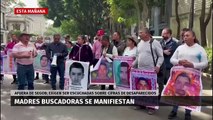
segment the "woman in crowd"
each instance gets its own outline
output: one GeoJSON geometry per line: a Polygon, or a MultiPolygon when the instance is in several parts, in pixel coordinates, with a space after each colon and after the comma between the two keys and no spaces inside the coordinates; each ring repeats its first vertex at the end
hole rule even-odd
{"type": "Polygon", "coordinates": [[[86,44],[86,37],[83,35],[79,35],[77,39],[77,43],[76,44],[73,48],[69,55],[69,59],[76,60],[76,61],[89,62],[91,65],[93,60],[93,55],[92,50],[90,46],[86,44]]]}
{"type": "MultiPolygon", "coordinates": [[[[189,30],[184,33],[184,43],[186,44],[183,44],[178,47],[170,60],[170,62],[174,65],[178,65],[182,66],[196,69],[201,70],[205,68],[208,64],[207,55],[203,47],[198,44],[198,39],[197,41],[196,36],[194,32],[195,31],[189,30]]],[[[177,114],[178,106],[174,106],[172,111],[169,115],[168,118],[171,119],[175,118],[177,114]]],[[[187,110],[186,108],[185,115],[185,120],[191,120],[191,110],[187,110]]]]}
{"type": "Polygon", "coordinates": [[[68,51],[68,53],[70,53],[73,47],[73,43],[70,41],[69,40],[66,44],[68,51]]]}
{"type": "MultiPolygon", "coordinates": [[[[38,36],[37,39],[36,43],[35,44],[36,49],[39,50],[44,50],[44,52],[47,48],[47,43],[44,43],[43,41],[43,37],[42,36],[38,36]]],[[[42,79],[46,80],[45,81],[44,84],[48,84],[49,82],[49,75],[45,74],[42,74],[42,79]]],[[[35,80],[39,79],[39,74],[37,71],[36,75],[35,80]]]]}
{"type": "MultiPolygon", "coordinates": [[[[43,37],[39,36],[37,37],[37,41],[35,42],[35,46],[37,50],[41,50],[41,48],[43,45],[43,37]]],[[[39,73],[37,71],[36,74],[35,80],[38,80],[39,78],[39,73]]]]}
{"type": "Polygon", "coordinates": [[[136,57],[137,49],[137,42],[136,38],[135,38],[131,36],[127,36],[127,46],[124,51],[123,56],[127,56],[136,57]]]}

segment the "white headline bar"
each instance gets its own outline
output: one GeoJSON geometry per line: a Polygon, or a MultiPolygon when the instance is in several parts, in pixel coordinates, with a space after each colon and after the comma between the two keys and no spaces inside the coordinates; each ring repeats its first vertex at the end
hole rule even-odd
{"type": "Polygon", "coordinates": [[[11,90],[11,96],[156,96],[158,95],[158,91],[156,90],[121,90],[123,91],[119,90],[120,91],[116,90],[111,91],[103,90],[95,90],[79,91],[61,90],[11,90]]]}

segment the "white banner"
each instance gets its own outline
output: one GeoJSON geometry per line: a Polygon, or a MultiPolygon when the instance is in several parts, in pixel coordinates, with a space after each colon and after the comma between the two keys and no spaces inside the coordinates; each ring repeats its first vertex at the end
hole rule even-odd
{"type": "Polygon", "coordinates": [[[69,60],[67,60],[65,66],[66,66],[65,69],[65,90],[87,90],[89,74],[89,62],[84,62],[69,60]]]}

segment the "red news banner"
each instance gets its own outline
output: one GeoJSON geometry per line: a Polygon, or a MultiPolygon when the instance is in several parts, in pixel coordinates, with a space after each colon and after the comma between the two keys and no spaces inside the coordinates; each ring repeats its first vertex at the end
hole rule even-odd
{"type": "Polygon", "coordinates": [[[48,8],[14,8],[14,14],[48,14],[48,8]]]}

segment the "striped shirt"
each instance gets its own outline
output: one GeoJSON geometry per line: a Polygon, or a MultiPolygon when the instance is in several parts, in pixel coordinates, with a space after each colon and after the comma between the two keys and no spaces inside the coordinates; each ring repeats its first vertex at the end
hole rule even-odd
{"type": "MultiPolygon", "coordinates": [[[[17,53],[21,55],[22,54],[26,54],[31,51],[35,53],[36,53],[36,49],[34,45],[30,43],[29,42],[27,46],[25,45],[21,42],[17,43],[14,47],[13,46],[12,53],[17,53]]],[[[18,58],[17,57],[16,62],[22,65],[28,65],[33,64],[34,60],[34,58],[32,57],[30,58],[18,58]]]]}

